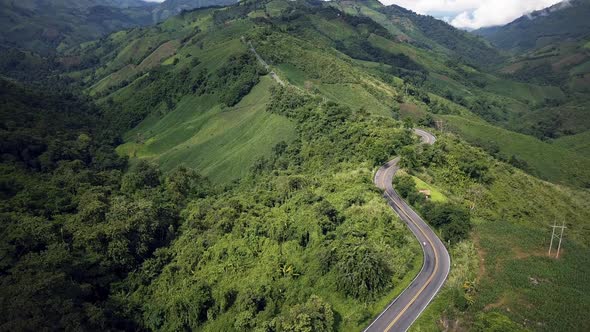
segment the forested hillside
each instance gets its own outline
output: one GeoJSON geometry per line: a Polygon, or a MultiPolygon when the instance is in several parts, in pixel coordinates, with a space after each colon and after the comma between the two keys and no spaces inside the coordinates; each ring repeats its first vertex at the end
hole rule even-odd
{"type": "Polygon", "coordinates": [[[348,13],[369,17],[386,27],[400,41],[409,43],[421,48],[426,48],[449,55],[467,64],[479,66],[488,66],[500,61],[501,57],[498,51],[489,45],[482,39],[455,28],[448,24],[430,16],[420,15],[396,5],[384,6],[375,1],[368,0],[355,2],[345,1],[336,1],[332,3],[348,13]]]}
{"type": "Polygon", "coordinates": [[[227,5],[236,2],[232,0],[190,0],[182,1],[168,0],[160,4],[138,0],[88,0],[80,1],[58,0],[40,0],[24,1],[2,0],[0,4],[0,28],[3,32],[0,36],[0,46],[21,48],[34,51],[46,55],[54,54],[57,49],[63,50],[87,41],[99,38],[109,33],[130,27],[143,26],[156,23],[182,11],[201,7],[227,5]]]}
{"type": "Polygon", "coordinates": [[[0,330],[361,331],[410,283],[422,267],[422,249],[403,222],[397,218],[373,183],[374,170],[397,155],[403,168],[394,185],[444,240],[452,256],[451,274],[441,292],[414,326],[418,330],[585,331],[590,327],[585,315],[590,309],[588,284],[579,282],[589,273],[590,156],[584,154],[583,135],[551,144],[535,125],[516,128],[517,121],[553,105],[561,105],[572,93],[563,83],[526,80],[493,71],[507,59],[484,41],[433,19],[372,1],[334,2],[271,0],[242,2],[231,6],[185,11],[156,25],[118,31],[102,38],[62,49],[50,57],[9,47],[0,57],[0,136],[0,221],[0,330]],[[568,228],[561,259],[546,257],[549,224],[565,221],[568,228]],[[425,127],[439,138],[433,146],[420,145],[411,128],[425,127]],[[430,200],[417,190],[431,192],[430,200]]]}
{"type": "Polygon", "coordinates": [[[70,93],[59,94],[43,92],[3,80],[0,84],[2,129],[0,186],[2,198],[0,208],[2,241],[0,245],[1,330],[61,329],[76,330],[98,329],[113,325],[113,311],[106,305],[111,284],[124,279],[128,272],[136,269],[160,247],[167,245],[173,240],[180,223],[180,213],[189,197],[198,197],[206,193],[207,183],[190,170],[180,168],[164,177],[152,164],[140,163],[127,172],[126,160],[114,154],[118,136],[105,128],[97,109],[70,93]]]}
{"type": "Polygon", "coordinates": [[[590,13],[590,2],[579,0],[560,3],[552,7],[522,17],[504,26],[474,32],[481,34],[492,43],[511,52],[512,57],[498,68],[499,74],[512,80],[546,86],[558,87],[565,93],[565,98],[547,98],[546,102],[531,106],[530,112],[522,113],[510,128],[549,142],[555,140],[556,144],[551,149],[556,146],[589,156],[585,151],[577,151],[575,147],[585,143],[580,138],[586,137],[590,126],[589,99],[590,85],[590,26],[586,18],[590,13]]]}

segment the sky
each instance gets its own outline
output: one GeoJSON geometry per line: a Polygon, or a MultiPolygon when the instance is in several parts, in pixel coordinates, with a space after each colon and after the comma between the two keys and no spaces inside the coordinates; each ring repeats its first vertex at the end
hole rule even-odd
{"type": "Polygon", "coordinates": [[[443,19],[457,28],[472,29],[506,24],[530,12],[548,7],[562,1],[563,0],[379,0],[386,5],[395,4],[414,11],[421,14],[431,15],[440,19],[443,19]]]}
{"type": "MultiPolygon", "coordinates": [[[[446,21],[456,27],[469,30],[492,26],[503,25],[533,11],[548,7],[562,1],[563,0],[378,0],[386,5],[395,4],[414,11],[421,14],[430,15],[446,21]]],[[[161,2],[164,0],[146,0],[154,2],[161,2]]]]}

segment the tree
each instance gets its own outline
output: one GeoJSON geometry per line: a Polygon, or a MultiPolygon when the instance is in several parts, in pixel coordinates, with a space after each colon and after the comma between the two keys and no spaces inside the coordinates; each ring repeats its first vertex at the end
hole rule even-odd
{"type": "Polygon", "coordinates": [[[316,205],[316,210],[319,217],[318,221],[324,235],[331,231],[334,231],[338,225],[342,223],[342,219],[339,214],[335,207],[328,201],[324,199],[316,205]]]}
{"type": "Polygon", "coordinates": [[[451,203],[435,204],[430,203],[425,205],[423,209],[426,219],[434,226],[441,229],[441,233],[444,240],[453,243],[455,243],[467,238],[468,234],[471,229],[470,215],[468,210],[460,206],[451,203]]]}
{"type": "Polygon", "coordinates": [[[161,174],[157,166],[144,160],[140,160],[137,165],[130,170],[123,178],[121,188],[122,192],[132,193],[138,190],[148,188],[152,188],[157,187],[160,183],[160,178],[161,174]]]}
{"type": "Polygon", "coordinates": [[[151,330],[178,331],[185,331],[196,330],[201,324],[207,320],[207,311],[215,305],[210,288],[206,283],[196,280],[188,280],[183,285],[181,289],[170,289],[170,286],[161,285],[149,300],[145,302],[144,307],[145,326],[151,330]]]}
{"type": "Polygon", "coordinates": [[[276,331],[295,332],[313,332],[318,331],[329,332],[333,331],[334,319],[334,315],[330,304],[326,302],[316,295],[312,295],[306,303],[302,304],[298,304],[292,307],[285,313],[280,316],[273,321],[276,331]]]}
{"type": "Polygon", "coordinates": [[[175,169],[166,177],[164,182],[166,191],[171,197],[173,202],[184,205],[189,198],[193,199],[205,197],[208,191],[208,181],[200,175],[194,170],[181,165],[175,169]]]}
{"type": "Polygon", "coordinates": [[[415,146],[406,146],[401,149],[400,154],[400,166],[410,169],[414,169],[421,166],[419,154],[415,146]]]}
{"type": "Polygon", "coordinates": [[[398,175],[394,178],[393,183],[394,185],[396,190],[401,196],[406,198],[416,191],[416,188],[414,180],[410,176],[406,175],[398,175]]]}
{"type": "Polygon", "coordinates": [[[379,253],[362,239],[355,237],[349,237],[340,244],[337,249],[337,260],[335,265],[335,269],[337,273],[337,287],[346,294],[358,299],[364,300],[368,300],[374,296],[374,294],[385,288],[391,281],[392,272],[379,253]]]}

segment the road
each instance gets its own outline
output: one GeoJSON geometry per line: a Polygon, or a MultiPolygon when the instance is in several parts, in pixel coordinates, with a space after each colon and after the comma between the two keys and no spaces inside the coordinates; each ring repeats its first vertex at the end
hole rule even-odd
{"type": "MultiPolygon", "coordinates": [[[[364,332],[406,331],[424,310],[438,292],[447,278],[450,268],[450,257],[443,243],[426,223],[396,192],[392,186],[392,180],[398,169],[399,157],[382,166],[377,172],[374,179],[376,185],[384,191],[384,196],[394,211],[406,224],[418,240],[423,250],[424,262],[421,271],[406,289],[366,328],[364,332]]],[[[423,143],[428,144],[434,144],[436,139],[433,135],[423,130],[415,129],[415,133],[420,136],[423,143]]]]}
{"type": "MultiPolygon", "coordinates": [[[[255,56],[261,65],[268,71],[270,71],[269,74],[271,77],[273,79],[279,84],[282,86],[285,86],[285,84],[279,76],[273,71],[271,69],[267,62],[260,56],[252,44],[251,41],[248,41],[247,44],[250,50],[255,56]]],[[[245,41],[244,37],[242,37],[242,41],[245,41]]]]}

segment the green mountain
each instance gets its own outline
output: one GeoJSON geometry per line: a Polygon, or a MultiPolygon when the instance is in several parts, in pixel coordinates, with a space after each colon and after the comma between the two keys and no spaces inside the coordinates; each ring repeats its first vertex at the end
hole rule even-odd
{"type": "Polygon", "coordinates": [[[573,135],[581,135],[590,129],[590,114],[586,111],[590,104],[588,94],[590,90],[590,24],[586,18],[590,13],[590,1],[568,1],[520,18],[506,26],[477,31],[494,44],[511,52],[512,57],[498,69],[499,74],[514,80],[548,86],[558,86],[568,97],[561,100],[547,100],[545,104],[538,105],[515,121],[519,123],[513,129],[547,140],[573,135]]]}
{"type": "Polygon", "coordinates": [[[167,0],[163,2],[152,11],[152,17],[155,22],[159,22],[171,16],[179,15],[182,11],[191,10],[197,8],[207,7],[214,6],[223,6],[233,4],[237,2],[237,0],[167,0]]]}
{"type": "MultiPolygon", "coordinates": [[[[172,19],[153,28],[118,32],[106,39],[85,44],[79,49],[63,55],[67,58],[75,58],[80,65],[72,76],[81,77],[89,94],[106,101],[126,100],[129,105],[138,105],[134,98],[144,99],[145,82],[155,82],[150,73],[155,70],[161,75],[175,76],[180,70],[190,72],[189,79],[196,79],[197,75],[211,75],[231,53],[238,55],[248,49],[242,39],[247,37],[246,32],[259,30],[263,23],[283,30],[286,37],[317,41],[315,47],[306,44],[307,54],[285,46],[279,47],[299,56],[301,60],[285,60],[284,56],[275,56],[276,50],[265,56],[279,75],[302,88],[313,86],[332,100],[342,102],[353,108],[365,108],[375,113],[388,114],[393,110],[404,117],[418,119],[430,117],[429,111],[448,122],[448,126],[492,151],[499,149],[498,156],[507,160],[520,160],[529,165],[527,170],[545,179],[578,185],[585,183],[587,159],[561,147],[555,147],[560,153],[550,153],[538,159],[528,151],[544,150],[544,143],[534,139],[529,141],[536,146],[526,150],[518,146],[517,140],[506,140],[501,144],[495,144],[497,132],[476,140],[458,119],[465,118],[491,128],[497,126],[530,134],[546,130],[534,122],[527,126],[522,126],[522,119],[529,117],[536,119],[533,112],[553,103],[562,103],[566,96],[564,87],[533,82],[518,82],[477,67],[461,60],[466,53],[483,54],[487,52],[499,63],[503,60],[488,44],[435,20],[404,11],[405,19],[400,26],[397,17],[381,13],[399,9],[371,3],[329,2],[321,5],[311,2],[297,3],[286,6],[284,2],[271,2],[263,6],[254,1],[224,10],[211,10],[207,19],[190,19],[191,15],[172,19]],[[355,72],[359,78],[336,79],[329,74],[323,77],[326,68],[310,69],[324,53],[323,49],[329,49],[343,59],[341,71],[355,72]],[[365,84],[375,77],[394,87],[405,87],[415,100],[408,103],[385,86],[374,91],[365,84]],[[453,38],[427,38],[427,28],[435,25],[453,38]],[[208,32],[211,26],[227,25],[223,39],[218,40],[208,32]],[[569,160],[576,160],[574,169],[560,167],[564,156],[569,160]],[[470,49],[464,47],[454,50],[450,45],[465,44],[475,41],[470,49]],[[209,61],[202,60],[211,56],[211,49],[216,49],[217,54],[209,61]],[[100,69],[87,68],[98,62],[100,69]]],[[[192,165],[197,166],[198,160],[190,157],[179,149],[186,139],[155,138],[156,127],[146,128],[131,135],[141,135],[148,144],[134,147],[130,142],[124,149],[130,153],[169,162],[170,167],[176,163],[171,161],[189,158],[192,165]],[[167,143],[161,146],[160,139],[167,143]]],[[[184,92],[173,94],[169,91],[166,97],[159,96],[150,106],[139,109],[133,116],[116,111],[119,115],[133,117],[119,121],[129,129],[135,126],[156,108],[163,114],[175,109],[177,103],[182,102],[184,92]]],[[[265,43],[255,47],[266,52],[265,43]]],[[[151,127],[160,120],[152,119],[151,127]]]]}
{"type": "Polygon", "coordinates": [[[270,0],[241,2],[232,6],[185,11],[155,25],[118,31],[103,38],[59,50],[53,59],[14,49],[0,57],[0,71],[11,79],[0,79],[0,307],[0,330],[29,330],[360,331],[408,285],[422,267],[421,248],[402,221],[397,219],[372,183],[375,169],[397,155],[403,168],[395,186],[448,244],[454,265],[445,286],[415,324],[415,330],[589,330],[590,285],[581,282],[589,272],[590,160],[584,153],[584,133],[556,143],[513,131],[524,116],[571,96],[564,85],[521,81],[493,70],[507,60],[485,42],[438,21],[373,1],[339,2],[270,0]],[[546,256],[551,224],[564,221],[568,228],[559,259],[546,256]],[[426,127],[438,136],[434,146],[421,146],[410,128],[426,127]],[[432,201],[424,198],[419,189],[432,190],[432,201]],[[488,62],[472,60],[477,54],[488,62]]]}
{"type": "Polygon", "coordinates": [[[567,0],[542,10],[533,12],[518,19],[504,26],[479,29],[473,33],[483,36],[495,45],[503,49],[512,50],[529,50],[546,46],[562,42],[568,39],[575,41],[589,36],[590,26],[590,22],[586,19],[590,13],[590,1],[586,0],[567,0]]]}
{"type": "Polygon", "coordinates": [[[45,54],[55,53],[55,48],[59,49],[78,44],[84,41],[98,38],[107,33],[134,26],[147,24],[151,22],[149,14],[153,5],[137,1],[129,2],[114,1],[106,2],[96,0],[88,1],[19,1],[3,0],[0,4],[0,27],[2,31],[0,38],[0,43],[4,46],[24,48],[45,54]],[[127,5],[136,5],[141,3],[142,7],[127,8],[127,5]]]}
{"type": "Polygon", "coordinates": [[[457,29],[446,23],[430,16],[420,15],[396,5],[383,6],[379,3],[364,1],[353,2],[349,1],[336,1],[334,4],[349,14],[369,17],[385,27],[400,41],[406,42],[424,48],[449,55],[471,65],[486,66],[499,62],[501,58],[497,50],[489,45],[483,39],[475,37],[471,34],[457,29]]]}
{"type": "MultiPolygon", "coordinates": [[[[519,284],[524,272],[516,266],[526,266],[544,279],[556,271],[550,263],[532,252],[544,247],[545,227],[565,209],[587,211],[586,203],[575,198],[577,191],[540,181],[536,177],[571,186],[588,186],[590,159],[572,150],[514,131],[521,117],[553,100],[564,101],[567,92],[561,86],[520,82],[462,59],[468,54],[487,54],[499,66],[504,60],[490,45],[444,24],[404,11],[405,19],[399,19],[394,10],[372,2],[350,2],[278,1],[244,2],[227,8],[192,11],[168,20],[153,28],[118,32],[101,41],[89,43],[67,55],[80,57],[82,63],[98,62],[98,66],[81,66],[68,75],[82,80],[86,93],[94,97],[125,134],[117,151],[133,160],[155,161],[166,172],[181,164],[197,169],[214,183],[228,188],[236,180],[243,184],[222,199],[240,201],[240,220],[258,220],[246,206],[258,206],[257,190],[262,182],[286,181],[299,188],[294,176],[317,180],[315,188],[286,189],[295,201],[308,190],[325,197],[324,188],[335,187],[328,201],[350,221],[349,209],[366,203],[345,203],[350,187],[343,182],[329,184],[334,168],[346,180],[354,171],[346,166],[369,160],[369,170],[387,158],[387,143],[380,126],[389,124],[392,117],[431,126],[441,119],[445,132],[452,131],[459,136],[440,134],[445,156],[418,149],[397,149],[396,154],[408,153],[413,175],[445,193],[446,201],[469,207],[475,222],[475,232],[483,237],[478,245],[480,254],[499,265],[485,265],[489,272],[477,270],[478,255],[471,242],[465,242],[454,251],[455,259],[463,262],[445,294],[437,301],[435,312],[417,323],[425,329],[438,329],[430,323],[438,320],[442,311],[454,318],[466,311],[474,314],[460,323],[486,327],[509,322],[513,328],[531,327],[527,321],[535,321],[550,330],[558,326],[541,318],[549,311],[559,308],[559,301],[545,307],[543,303],[549,284],[529,293],[528,283],[519,284]],[[465,281],[481,278],[481,297],[464,293],[465,281]],[[511,308],[511,313],[489,310],[510,289],[502,308],[511,308]],[[516,310],[518,301],[529,301],[535,309],[516,310]],[[487,152],[457,142],[458,137],[482,148],[487,152]],[[431,25],[449,38],[427,32],[431,25]],[[269,65],[261,66],[252,49],[269,65]],[[516,241],[507,247],[499,238],[516,241]],[[509,163],[535,176],[516,171],[509,163]],[[471,48],[451,46],[471,43],[471,48]],[[341,105],[341,112],[329,105],[341,105]],[[544,206],[556,207],[548,213],[544,206]]],[[[333,327],[338,330],[361,330],[371,316],[386,304],[385,297],[377,297],[362,310],[355,304],[361,297],[326,284],[339,285],[337,267],[321,277],[314,266],[326,266],[310,257],[324,257],[312,243],[276,262],[292,284],[284,288],[293,302],[263,292],[266,287],[258,285],[259,273],[275,261],[265,249],[256,253],[265,257],[258,260],[246,253],[248,267],[238,284],[229,280],[213,281],[214,270],[228,261],[196,262],[189,256],[200,248],[188,247],[198,233],[196,229],[174,244],[172,252],[187,252],[173,259],[173,266],[191,262],[201,269],[195,274],[207,281],[214,293],[233,290],[242,295],[250,289],[276,307],[252,306],[243,297],[227,309],[214,309],[219,318],[193,321],[204,330],[247,330],[266,325],[281,330],[286,311],[310,310],[312,304],[295,289],[307,289],[325,301],[344,319],[333,327]]],[[[186,271],[177,280],[168,269],[146,287],[127,283],[123,291],[133,293],[134,320],[155,329],[177,329],[158,319],[148,321],[136,317],[171,315],[170,305],[184,296],[179,284],[193,273],[186,271]],[[164,298],[155,308],[141,305],[146,302],[164,298]]],[[[215,211],[225,205],[215,199],[187,209],[197,215],[194,228],[212,231],[209,225],[227,222],[215,212],[197,212],[212,204],[215,211]]],[[[584,220],[575,212],[573,245],[585,252],[584,220]]],[[[292,227],[310,228],[308,204],[301,201],[288,209],[301,211],[292,227]]],[[[573,328],[589,300],[583,299],[577,309],[563,313],[561,323],[573,328]]],[[[570,257],[566,265],[572,268],[584,265],[583,254],[570,257]]],[[[293,230],[287,241],[293,245],[307,233],[293,230]]],[[[262,283],[274,289],[283,277],[270,276],[262,283]]],[[[559,279],[573,292],[580,290],[573,278],[559,279]]],[[[215,246],[228,250],[232,245],[216,237],[215,246]]],[[[370,183],[370,172],[360,171],[362,180],[370,183]]],[[[239,242],[233,227],[227,237],[239,242]]],[[[291,203],[274,203],[280,211],[291,203]]],[[[318,313],[319,321],[332,321],[318,313]]],[[[338,229],[362,226],[352,223],[338,229]]],[[[415,266],[408,262],[394,268],[415,266]]],[[[334,242],[334,251],[343,244],[334,242]]],[[[565,289],[554,290],[555,297],[565,289]]]]}
{"type": "Polygon", "coordinates": [[[183,10],[207,6],[231,4],[234,0],[189,0],[182,2],[168,0],[161,4],[150,3],[138,0],[110,0],[106,1],[96,0],[75,1],[57,0],[44,1],[40,0],[21,1],[4,0],[0,2],[0,44],[4,47],[16,47],[34,51],[45,55],[54,54],[56,49],[65,49],[89,40],[97,39],[109,33],[123,29],[156,23],[172,15],[176,15],[183,10]]]}

